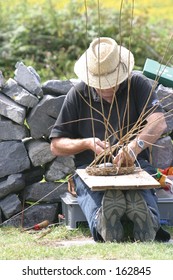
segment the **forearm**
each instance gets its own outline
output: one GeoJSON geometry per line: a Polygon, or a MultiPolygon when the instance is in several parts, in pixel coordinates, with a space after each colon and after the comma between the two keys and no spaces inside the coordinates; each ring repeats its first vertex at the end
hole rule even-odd
{"type": "Polygon", "coordinates": [[[88,149],[87,143],[87,139],[79,139],[61,138],[53,138],[51,142],[51,151],[54,155],[59,156],[63,156],[74,155],[83,151],[87,149],[88,149]]]}
{"type": "Polygon", "coordinates": [[[53,138],[51,142],[51,146],[50,146],[52,154],[56,155],[57,156],[63,156],[74,155],[82,152],[86,150],[91,150],[97,154],[99,154],[104,151],[107,146],[107,142],[106,144],[105,141],[102,141],[98,138],[90,137],[92,138],[76,139],[67,138],[61,137],[63,138],[53,138]]]}
{"type": "Polygon", "coordinates": [[[135,155],[137,155],[141,152],[141,148],[137,145],[137,140],[143,140],[144,142],[144,149],[151,146],[157,141],[164,132],[167,126],[165,121],[164,116],[162,113],[156,113],[152,115],[147,119],[147,124],[139,134],[137,134],[136,138],[131,142],[130,142],[128,146],[134,151],[135,155]]]}
{"type": "Polygon", "coordinates": [[[129,164],[132,164],[136,159],[139,153],[141,153],[144,148],[145,149],[155,143],[160,137],[163,133],[165,130],[167,126],[164,117],[165,116],[161,113],[155,113],[148,117],[147,122],[147,123],[140,133],[137,134],[135,139],[134,139],[128,143],[126,151],[122,149],[120,149],[118,153],[113,162],[117,164],[121,164],[123,162],[127,162],[127,152],[129,155],[128,160],[129,164]],[[139,143],[138,140],[142,140],[144,145],[144,147],[142,148],[140,147],[138,143],[139,143]]]}

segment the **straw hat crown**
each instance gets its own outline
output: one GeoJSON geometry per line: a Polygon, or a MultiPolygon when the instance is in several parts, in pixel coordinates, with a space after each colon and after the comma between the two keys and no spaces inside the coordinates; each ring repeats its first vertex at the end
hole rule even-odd
{"type": "Polygon", "coordinates": [[[105,37],[99,37],[101,38],[94,39],[91,43],[89,47],[79,59],[75,64],[74,71],[79,78],[87,84],[92,87],[104,89],[113,87],[119,84],[125,80],[131,72],[133,68],[134,64],[134,58],[132,53],[127,49],[122,46],[119,46],[116,41],[111,38],[105,37]]]}
{"type": "Polygon", "coordinates": [[[103,75],[111,73],[115,70],[116,66],[119,62],[119,58],[118,49],[117,51],[118,45],[113,39],[105,38],[101,40],[99,44],[99,40],[95,40],[90,44],[90,48],[88,50],[88,57],[90,58],[88,61],[88,70],[95,75],[103,75]]]}

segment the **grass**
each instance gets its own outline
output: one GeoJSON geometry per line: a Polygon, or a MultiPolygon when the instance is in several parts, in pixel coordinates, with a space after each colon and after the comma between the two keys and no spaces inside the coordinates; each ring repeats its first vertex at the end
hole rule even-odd
{"type": "MultiPolygon", "coordinates": [[[[67,260],[71,259],[76,260],[85,260],[83,259],[91,260],[93,259],[108,260],[172,260],[173,252],[173,243],[168,243],[148,242],[142,243],[138,242],[130,243],[132,242],[116,243],[90,243],[83,245],[72,245],[68,246],[68,241],[92,240],[88,228],[81,226],[73,231],[69,230],[64,226],[59,226],[50,229],[52,230],[48,233],[48,229],[40,231],[33,231],[21,232],[20,229],[5,227],[0,229],[0,234],[1,260],[67,260]]],[[[173,227],[169,227],[169,231],[173,238],[173,227]]]]}

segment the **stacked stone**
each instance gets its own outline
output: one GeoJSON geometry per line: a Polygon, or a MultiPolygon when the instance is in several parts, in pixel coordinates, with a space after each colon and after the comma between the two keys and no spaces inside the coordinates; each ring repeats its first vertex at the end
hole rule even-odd
{"type": "Polygon", "coordinates": [[[159,84],[156,89],[156,92],[159,100],[163,108],[164,116],[165,114],[165,119],[167,124],[167,128],[165,132],[159,140],[152,146],[152,150],[151,155],[152,155],[151,159],[151,163],[156,167],[163,169],[173,165],[173,142],[172,144],[173,138],[173,88],[163,86],[162,84],[159,84]]]}
{"type": "Polygon", "coordinates": [[[55,80],[47,82],[41,86],[40,78],[36,71],[30,66],[26,66],[21,62],[17,62],[14,78],[11,78],[5,82],[1,72],[0,75],[0,224],[21,227],[29,227],[46,219],[52,222],[56,222],[58,218],[58,211],[60,211],[60,195],[67,190],[67,183],[62,183],[58,181],[74,171],[74,164],[73,157],[56,157],[51,154],[49,137],[50,131],[59,113],[66,94],[73,84],[71,81],[62,81],[55,80]]]}

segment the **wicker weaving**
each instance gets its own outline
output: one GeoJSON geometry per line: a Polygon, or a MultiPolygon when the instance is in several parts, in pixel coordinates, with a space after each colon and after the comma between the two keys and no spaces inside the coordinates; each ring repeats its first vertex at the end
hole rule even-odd
{"type": "Polygon", "coordinates": [[[108,165],[108,166],[105,164],[101,165],[88,166],[86,169],[86,173],[87,171],[88,175],[101,176],[113,176],[118,175],[129,174],[133,173],[135,169],[135,165],[129,166],[124,166],[118,167],[117,165],[113,164],[108,165]]]}

